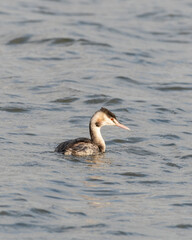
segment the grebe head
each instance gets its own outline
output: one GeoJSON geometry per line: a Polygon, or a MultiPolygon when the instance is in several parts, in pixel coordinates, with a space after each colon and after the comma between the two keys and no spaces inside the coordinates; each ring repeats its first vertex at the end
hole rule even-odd
{"type": "Polygon", "coordinates": [[[92,123],[93,121],[96,126],[97,127],[101,127],[106,125],[117,126],[127,130],[131,130],[129,128],[119,122],[116,117],[114,113],[113,113],[107,109],[102,107],[101,109],[94,114],[91,120],[92,123]]]}

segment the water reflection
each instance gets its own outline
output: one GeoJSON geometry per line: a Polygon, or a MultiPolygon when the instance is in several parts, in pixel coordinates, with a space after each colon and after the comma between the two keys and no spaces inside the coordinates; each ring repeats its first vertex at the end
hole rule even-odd
{"type": "Polygon", "coordinates": [[[81,157],[73,156],[65,156],[61,154],[58,154],[58,156],[60,156],[65,160],[74,162],[81,163],[85,164],[91,168],[104,168],[104,167],[109,165],[111,164],[111,160],[104,155],[106,154],[101,154],[90,156],[81,157]]]}
{"type": "Polygon", "coordinates": [[[97,197],[86,195],[81,195],[81,196],[87,203],[90,207],[99,208],[105,208],[109,206],[110,204],[111,206],[111,202],[108,201],[103,199],[104,198],[97,197]]]}
{"type": "Polygon", "coordinates": [[[108,199],[104,197],[106,193],[110,191],[108,188],[106,188],[104,184],[106,180],[106,178],[103,174],[103,172],[107,172],[107,171],[110,166],[112,162],[110,158],[106,157],[104,153],[99,155],[91,156],[86,157],[86,159],[80,159],[78,160],[87,165],[85,166],[89,168],[88,169],[87,175],[83,182],[83,186],[82,188],[83,194],[80,195],[91,208],[105,208],[112,204],[111,203],[108,199]],[[102,188],[104,190],[101,190],[101,186],[102,188]]]}
{"type": "Polygon", "coordinates": [[[111,164],[111,160],[109,158],[105,157],[105,154],[98,154],[100,155],[91,156],[86,159],[86,163],[88,163],[88,166],[92,168],[103,168],[107,167],[111,164]]]}

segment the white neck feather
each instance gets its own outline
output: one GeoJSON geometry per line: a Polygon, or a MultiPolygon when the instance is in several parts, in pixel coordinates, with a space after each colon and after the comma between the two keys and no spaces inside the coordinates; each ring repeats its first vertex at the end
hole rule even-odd
{"type": "Polygon", "coordinates": [[[100,130],[102,126],[97,126],[97,119],[98,119],[96,115],[95,115],[91,118],[90,122],[89,127],[91,139],[93,142],[94,143],[98,146],[101,152],[105,152],[106,147],[105,142],[101,134],[101,131],[100,130]]]}

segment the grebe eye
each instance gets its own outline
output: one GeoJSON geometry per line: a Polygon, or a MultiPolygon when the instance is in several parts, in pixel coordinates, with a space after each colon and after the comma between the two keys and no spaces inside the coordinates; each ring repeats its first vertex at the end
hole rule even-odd
{"type": "Polygon", "coordinates": [[[114,122],[114,119],[112,117],[111,120],[112,121],[114,122]]]}

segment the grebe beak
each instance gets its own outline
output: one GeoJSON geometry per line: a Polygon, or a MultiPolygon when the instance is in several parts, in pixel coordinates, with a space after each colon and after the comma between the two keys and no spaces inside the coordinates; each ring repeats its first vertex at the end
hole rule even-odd
{"type": "Polygon", "coordinates": [[[131,129],[122,124],[117,121],[115,122],[116,126],[117,126],[127,130],[131,131],[131,129]]]}

